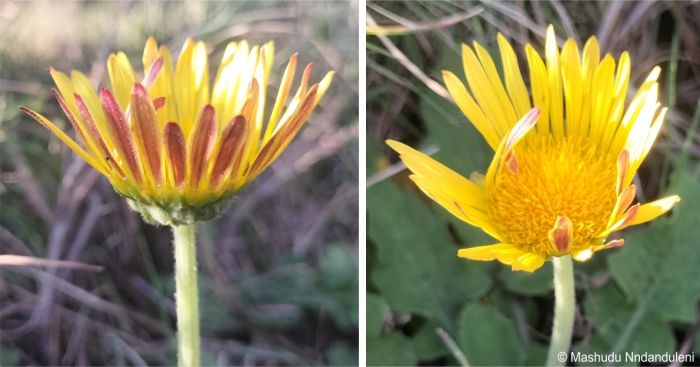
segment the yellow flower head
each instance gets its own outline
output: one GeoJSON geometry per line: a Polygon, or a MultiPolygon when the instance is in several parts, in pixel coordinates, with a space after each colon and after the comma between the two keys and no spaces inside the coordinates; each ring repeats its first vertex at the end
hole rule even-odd
{"type": "Polygon", "coordinates": [[[462,221],[480,227],[500,243],[458,250],[458,257],[484,261],[496,260],[511,266],[513,270],[535,271],[550,257],[570,254],[578,261],[588,260],[595,251],[623,245],[624,239],[605,240],[612,232],[651,220],[671,209],[680,199],[673,196],[642,205],[634,204],[636,187],[632,183],[634,175],[649,151],[661,127],[666,110],[657,102],[659,67],[653,69],[625,111],[624,105],[630,73],[630,60],[627,52],[623,52],[618,61],[607,53],[601,61],[598,41],[592,36],[584,45],[582,58],[575,40],[568,39],[561,50],[557,46],[552,25],[547,30],[544,61],[529,43],[525,48],[530,74],[531,95],[527,90],[511,45],[499,33],[498,42],[504,75],[499,75],[495,64],[484,48],[474,41],[473,48],[462,45],[463,63],[470,91],[451,71],[442,72],[447,88],[459,107],[496,153],[484,177],[470,181],[425,155],[401,143],[388,141],[413,173],[411,177],[422,191],[462,221]]]}
{"type": "Polygon", "coordinates": [[[49,71],[59,90],[53,93],[82,143],[77,143],[42,115],[23,107],[24,111],[51,131],[71,149],[93,167],[109,179],[115,190],[127,198],[132,207],[142,213],[147,221],[165,224],[184,224],[214,217],[238,190],[257,176],[279,156],[299,130],[330,85],[334,74],[330,71],[319,83],[309,86],[312,64],[305,68],[297,91],[289,99],[297,64],[297,54],[292,55],[281,80],[271,112],[266,111],[267,88],[274,57],[273,42],[251,46],[245,41],[228,43],[211,89],[207,51],[203,42],[186,41],[174,66],[168,47],[159,46],[152,36],[146,43],[143,55],[144,77],[140,83],[125,54],[121,52],[109,56],[107,66],[112,89],[102,88],[96,93],[86,76],[74,70],[70,76],[53,69],[49,71]]]}

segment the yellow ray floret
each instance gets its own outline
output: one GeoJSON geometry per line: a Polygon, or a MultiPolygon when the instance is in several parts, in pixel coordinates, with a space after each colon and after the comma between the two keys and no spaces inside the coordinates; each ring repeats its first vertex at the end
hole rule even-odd
{"type": "Polygon", "coordinates": [[[624,51],[617,62],[610,54],[601,57],[596,37],[589,38],[580,54],[575,40],[568,39],[560,50],[551,25],[546,32],[544,58],[529,44],[525,46],[530,78],[528,93],[514,50],[502,35],[498,35],[502,75],[485,48],[475,42],[472,47],[462,45],[466,85],[453,72],[443,71],[445,84],[456,104],[494,150],[494,157],[482,182],[474,183],[425,155],[399,142],[387,141],[412,172],[411,178],[422,191],[458,218],[482,229],[500,243],[458,250],[458,257],[482,261],[497,260],[518,270],[531,272],[541,267],[547,258],[571,254],[578,261],[588,260],[596,251],[623,245],[623,239],[605,240],[610,234],[630,226],[647,222],[669,211],[681,199],[675,195],[645,204],[634,203],[636,190],[632,180],[659,133],[666,111],[658,102],[658,67],[654,67],[625,110],[625,102],[631,67],[629,55],[624,51]]]}
{"type": "Polygon", "coordinates": [[[79,139],[75,141],[44,116],[23,107],[24,111],[47,128],[90,165],[107,177],[117,191],[131,200],[140,208],[156,208],[166,221],[185,222],[202,218],[218,211],[210,208],[232,195],[258,175],[278,157],[299,131],[331,84],[335,72],[328,72],[320,82],[311,85],[311,64],[305,68],[296,93],[290,94],[299,57],[295,54],[289,59],[271,112],[266,109],[267,90],[274,59],[274,44],[270,42],[260,46],[251,46],[245,41],[231,42],[227,47],[210,89],[208,55],[205,43],[187,39],[175,64],[167,47],[160,46],[152,36],[146,43],[143,54],[143,79],[139,80],[126,55],[121,52],[109,56],[106,64],[112,89],[102,88],[96,91],[82,73],[73,70],[70,77],[52,68],[51,73],[58,89],[54,94],[79,139]],[[200,209],[208,214],[200,216],[196,212],[200,209]],[[167,213],[181,211],[183,215],[167,213]]]}

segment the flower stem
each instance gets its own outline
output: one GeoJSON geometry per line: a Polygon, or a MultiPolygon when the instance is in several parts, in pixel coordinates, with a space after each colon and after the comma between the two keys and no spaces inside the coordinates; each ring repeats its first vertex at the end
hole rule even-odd
{"type": "Polygon", "coordinates": [[[570,255],[553,257],[554,282],[555,302],[554,319],[549,351],[546,366],[563,366],[567,359],[570,347],[573,330],[575,302],[575,289],[572,259],[570,255]]]}
{"type": "Polygon", "coordinates": [[[195,233],[195,224],[188,225],[173,225],[173,229],[175,253],[176,306],[178,343],[178,366],[183,367],[196,367],[200,365],[200,349],[199,326],[197,273],[195,233]]]}

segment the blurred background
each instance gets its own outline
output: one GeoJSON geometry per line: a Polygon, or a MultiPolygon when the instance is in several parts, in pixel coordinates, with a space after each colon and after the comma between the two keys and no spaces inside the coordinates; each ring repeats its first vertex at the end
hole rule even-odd
{"type": "Polygon", "coordinates": [[[456,257],[457,248],[492,243],[487,235],[453,217],[417,190],[395,154],[382,142],[388,138],[399,140],[433,155],[439,161],[467,177],[474,171],[485,172],[493,153],[475,129],[448,98],[439,71],[449,69],[464,80],[459,44],[476,40],[486,47],[500,68],[496,34],[501,31],[512,43],[528,81],[523,45],[529,42],[542,54],[546,25],[553,24],[562,43],[568,36],[576,40],[581,49],[588,36],[597,35],[603,52],[618,57],[622,51],[629,50],[632,62],[629,98],[655,64],[664,68],[660,80],[661,103],[671,108],[661,134],[639,173],[638,200],[645,202],[673,193],[681,195],[683,201],[669,215],[650,224],[624,231],[624,247],[600,253],[587,263],[576,263],[577,305],[573,350],[582,352],[695,353],[695,365],[700,355],[698,303],[700,296],[700,181],[698,172],[700,153],[700,105],[700,2],[443,1],[414,1],[398,2],[368,1],[367,72],[368,190],[367,194],[368,248],[367,340],[369,365],[456,365],[455,350],[461,350],[472,365],[543,365],[551,331],[553,300],[551,262],[530,276],[500,264],[465,261],[456,257]]]}
{"type": "Polygon", "coordinates": [[[300,134],[270,169],[241,192],[239,199],[220,218],[198,226],[198,247],[203,358],[204,365],[352,365],[357,363],[358,189],[357,102],[358,98],[357,1],[223,2],[85,2],[81,1],[41,2],[2,1],[0,5],[0,253],[33,257],[29,264],[18,266],[17,260],[4,256],[0,265],[0,365],[174,365],[176,361],[173,260],[170,230],[146,225],[109,186],[108,182],[74,155],[44,128],[17,110],[20,104],[41,112],[68,131],[72,130],[51,94],[50,66],[63,71],[83,70],[95,85],[109,85],[104,61],[111,52],[124,50],[137,70],[147,35],[154,35],[176,54],[189,36],[207,42],[211,67],[216,68],[227,42],[244,38],[256,44],[274,39],[277,49],[270,94],[274,94],[290,54],[299,52],[299,64],[315,63],[312,80],[319,80],[330,68],[337,72],[333,85],[300,134]],[[40,259],[62,260],[53,264],[40,259]]]}

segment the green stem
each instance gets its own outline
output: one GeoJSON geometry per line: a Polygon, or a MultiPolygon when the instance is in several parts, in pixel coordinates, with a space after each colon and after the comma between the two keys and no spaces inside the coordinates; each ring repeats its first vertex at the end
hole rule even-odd
{"type": "Polygon", "coordinates": [[[570,255],[553,258],[555,302],[554,319],[549,351],[546,366],[563,366],[567,359],[571,343],[574,320],[575,298],[575,289],[572,259],[570,255]]]}
{"type": "Polygon", "coordinates": [[[178,366],[183,367],[196,367],[200,365],[199,313],[198,308],[197,268],[196,257],[195,224],[173,226],[175,256],[176,304],[178,344],[178,366]]]}

